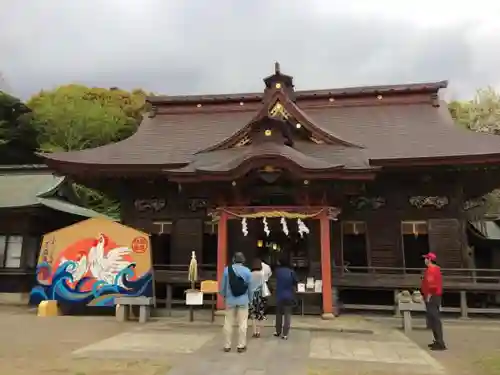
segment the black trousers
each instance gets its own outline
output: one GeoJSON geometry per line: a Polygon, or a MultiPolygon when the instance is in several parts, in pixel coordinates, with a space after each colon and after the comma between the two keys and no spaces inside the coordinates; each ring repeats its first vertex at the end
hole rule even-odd
{"type": "Polygon", "coordinates": [[[290,330],[292,310],[293,306],[293,301],[277,301],[276,311],[276,315],[275,330],[278,335],[288,336],[289,330],[290,330]]]}
{"type": "Polygon", "coordinates": [[[426,305],[426,315],[427,321],[433,333],[434,341],[439,344],[444,346],[443,331],[441,319],[440,309],[441,301],[441,296],[431,296],[429,300],[426,305]]]}

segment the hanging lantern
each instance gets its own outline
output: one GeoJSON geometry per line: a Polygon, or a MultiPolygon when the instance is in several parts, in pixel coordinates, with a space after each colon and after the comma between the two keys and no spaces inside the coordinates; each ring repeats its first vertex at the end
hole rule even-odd
{"type": "Polygon", "coordinates": [[[258,240],[257,243],[257,247],[261,248],[262,246],[263,248],[263,241],[262,240],[258,240]]]}

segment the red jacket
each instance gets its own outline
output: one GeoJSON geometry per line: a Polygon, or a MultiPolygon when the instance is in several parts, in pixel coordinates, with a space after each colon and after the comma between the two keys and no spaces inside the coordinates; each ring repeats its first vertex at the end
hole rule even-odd
{"type": "Polygon", "coordinates": [[[423,297],[426,298],[433,295],[440,296],[442,295],[442,276],[440,267],[435,265],[431,265],[427,267],[422,280],[421,290],[423,297]]]}

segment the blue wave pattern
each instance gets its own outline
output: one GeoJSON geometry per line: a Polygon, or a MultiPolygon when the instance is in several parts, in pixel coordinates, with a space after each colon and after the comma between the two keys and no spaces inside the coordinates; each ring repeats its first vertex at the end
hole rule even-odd
{"type": "Polygon", "coordinates": [[[88,282],[96,279],[87,277],[81,279],[73,286],[74,281],[71,272],[77,265],[75,262],[68,261],[59,265],[53,275],[51,283],[39,279],[39,273],[51,274],[52,270],[51,265],[46,262],[39,263],[36,272],[38,285],[33,288],[30,294],[30,304],[37,305],[42,301],[47,300],[56,300],[62,303],[82,304],[92,306],[114,306],[114,298],[121,296],[146,296],[151,297],[153,293],[152,282],[152,272],[145,273],[139,278],[135,280],[130,280],[135,274],[135,263],[118,273],[113,284],[108,284],[102,281],[95,282],[91,291],[83,291],[82,287],[88,282]],[[120,281],[123,286],[119,285],[120,281]]]}

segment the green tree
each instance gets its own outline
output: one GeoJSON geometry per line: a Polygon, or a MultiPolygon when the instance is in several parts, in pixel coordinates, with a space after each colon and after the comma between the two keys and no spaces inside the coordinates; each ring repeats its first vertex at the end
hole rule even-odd
{"type": "Polygon", "coordinates": [[[500,134],[500,94],[491,87],[477,90],[474,98],[469,101],[454,101],[449,104],[450,111],[457,124],[473,131],[500,134]]]}
{"type": "Polygon", "coordinates": [[[13,163],[18,164],[35,162],[34,152],[37,148],[37,132],[32,125],[30,121],[30,110],[22,101],[15,97],[4,92],[0,91],[0,163],[13,163]]]}
{"type": "MultiPolygon", "coordinates": [[[[486,88],[477,90],[473,99],[468,101],[453,101],[449,103],[449,110],[457,125],[473,131],[500,135],[500,94],[491,87],[486,88]]],[[[490,193],[485,195],[486,203],[486,212],[491,213],[498,213],[500,209],[500,189],[495,189],[490,193]]]]}
{"type": "MultiPolygon", "coordinates": [[[[135,132],[144,112],[148,109],[145,101],[146,93],[142,90],[137,89],[130,92],[116,88],[107,89],[103,88],[91,88],[80,85],[65,85],[50,91],[42,91],[30,99],[27,104],[32,111],[31,118],[32,125],[39,133],[38,139],[41,151],[48,152],[81,150],[100,146],[119,141],[130,136],[135,132]]],[[[75,191],[84,205],[99,212],[116,217],[119,211],[119,204],[100,192],[75,184],[75,191]]]]}
{"type": "Polygon", "coordinates": [[[146,95],[141,89],[130,92],[118,89],[90,88],[80,85],[66,85],[51,91],[43,91],[31,98],[26,105],[33,110],[32,123],[39,133],[40,150],[49,152],[60,151],[70,151],[96,147],[118,141],[128,137],[134,133],[146,108],[145,99],[146,95]]]}

